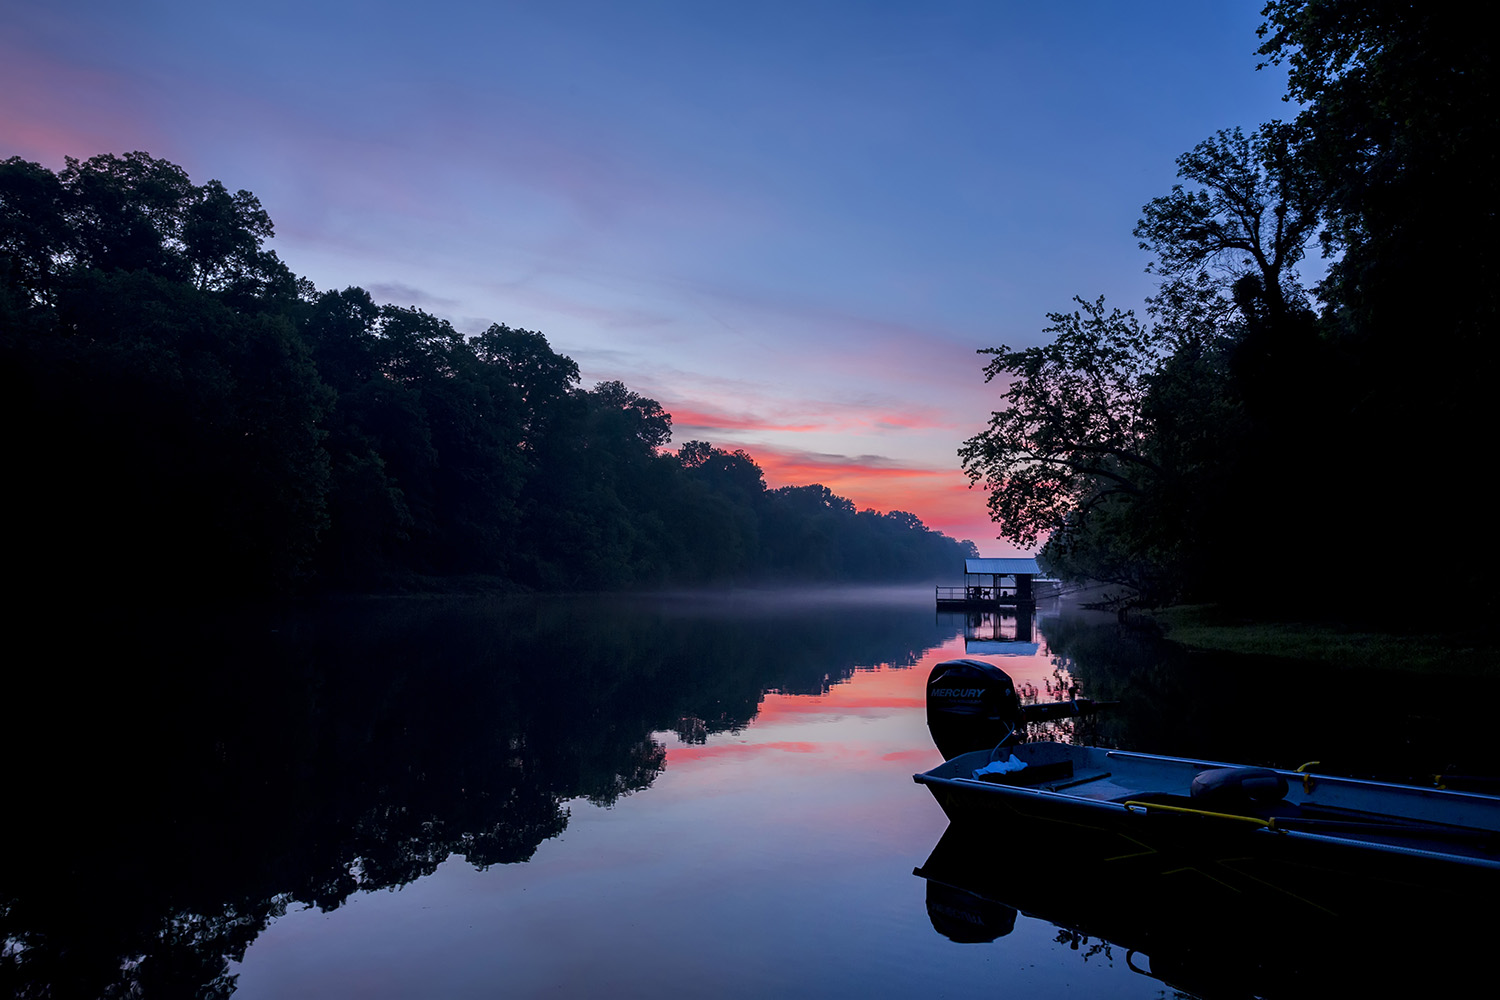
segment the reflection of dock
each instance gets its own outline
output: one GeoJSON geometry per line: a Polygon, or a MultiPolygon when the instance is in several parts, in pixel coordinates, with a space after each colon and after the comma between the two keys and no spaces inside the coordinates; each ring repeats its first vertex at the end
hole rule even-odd
{"type": "Polygon", "coordinates": [[[1000,655],[1035,655],[1039,650],[1039,644],[1035,641],[1034,616],[1030,608],[1011,609],[1004,611],[969,611],[965,616],[964,640],[966,653],[1000,655]]]}
{"type": "Polygon", "coordinates": [[[973,558],[965,560],[965,584],[961,587],[936,587],[936,605],[941,610],[988,610],[1004,608],[1028,608],[1036,606],[1036,593],[1032,582],[1041,574],[1034,558],[973,558]]]}
{"type": "Polygon", "coordinates": [[[940,618],[951,621],[953,617],[961,616],[963,620],[963,635],[966,653],[1008,656],[1026,656],[1038,654],[1040,647],[1036,640],[1034,608],[1013,608],[984,610],[939,608],[940,618]]]}

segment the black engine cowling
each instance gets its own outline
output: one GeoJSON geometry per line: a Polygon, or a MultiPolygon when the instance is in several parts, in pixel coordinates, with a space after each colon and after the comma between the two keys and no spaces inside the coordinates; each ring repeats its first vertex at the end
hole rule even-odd
{"type": "Polygon", "coordinates": [[[957,659],[936,664],[929,675],[926,690],[927,723],[935,744],[945,759],[973,750],[994,747],[1013,733],[1019,735],[1022,724],[1022,713],[1018,695],[1010,677],[996,665],[973,659],[957,659]]]}

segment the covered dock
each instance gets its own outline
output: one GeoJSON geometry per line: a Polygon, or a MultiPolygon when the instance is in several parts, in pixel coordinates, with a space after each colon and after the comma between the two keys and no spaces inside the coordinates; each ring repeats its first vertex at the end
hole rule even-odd
{"type": "Polygon", "coordinates": [[[936,587],[937,608],[960,609],[987,609],[999,607],[1033,607],[1036,602],[1034,582],[1042,574],[1034,558],[967,558],[965,562],[965,578],[963,587],[936,587]]]}

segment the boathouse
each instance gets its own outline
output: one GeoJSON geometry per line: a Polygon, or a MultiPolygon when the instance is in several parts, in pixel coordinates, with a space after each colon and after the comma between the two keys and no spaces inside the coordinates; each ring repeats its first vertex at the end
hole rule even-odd
{"type": "Polygon", "coordinates": [[[1033,581],[1042,574],[1034,558],[967,558],[965,562],[965,579],[963,587],[936,587],[936,599],[938,607],[961,608],[989,608],[1001,606],[1032,607],[1036,601],[1033,581]]]}

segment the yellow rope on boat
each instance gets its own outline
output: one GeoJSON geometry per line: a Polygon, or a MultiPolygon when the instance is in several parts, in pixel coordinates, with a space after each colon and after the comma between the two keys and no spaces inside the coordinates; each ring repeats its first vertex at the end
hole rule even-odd
{"type": "Polygon", "coordinates": [[[1310,761],[1297,768],[1297,773],[1302,774],[1302,781],[1304,794],[1310,794],[1312,790],[1312,780],[1313,776],[1308,772],[1309,768],[1322,765],[1320,761],[1310,761]]]}
{"type": "Polygon", "coordinates": [[[1157,810],[1244,822],[1262,827],[1274,829],[1273,821],[1257,817],[1211,811],[1167,804],[1135,800],[1129,800],[1123,803],[1125,809],[1133,811],[1131,807],[1138,806],[1147,811],[1157,810]]]}

